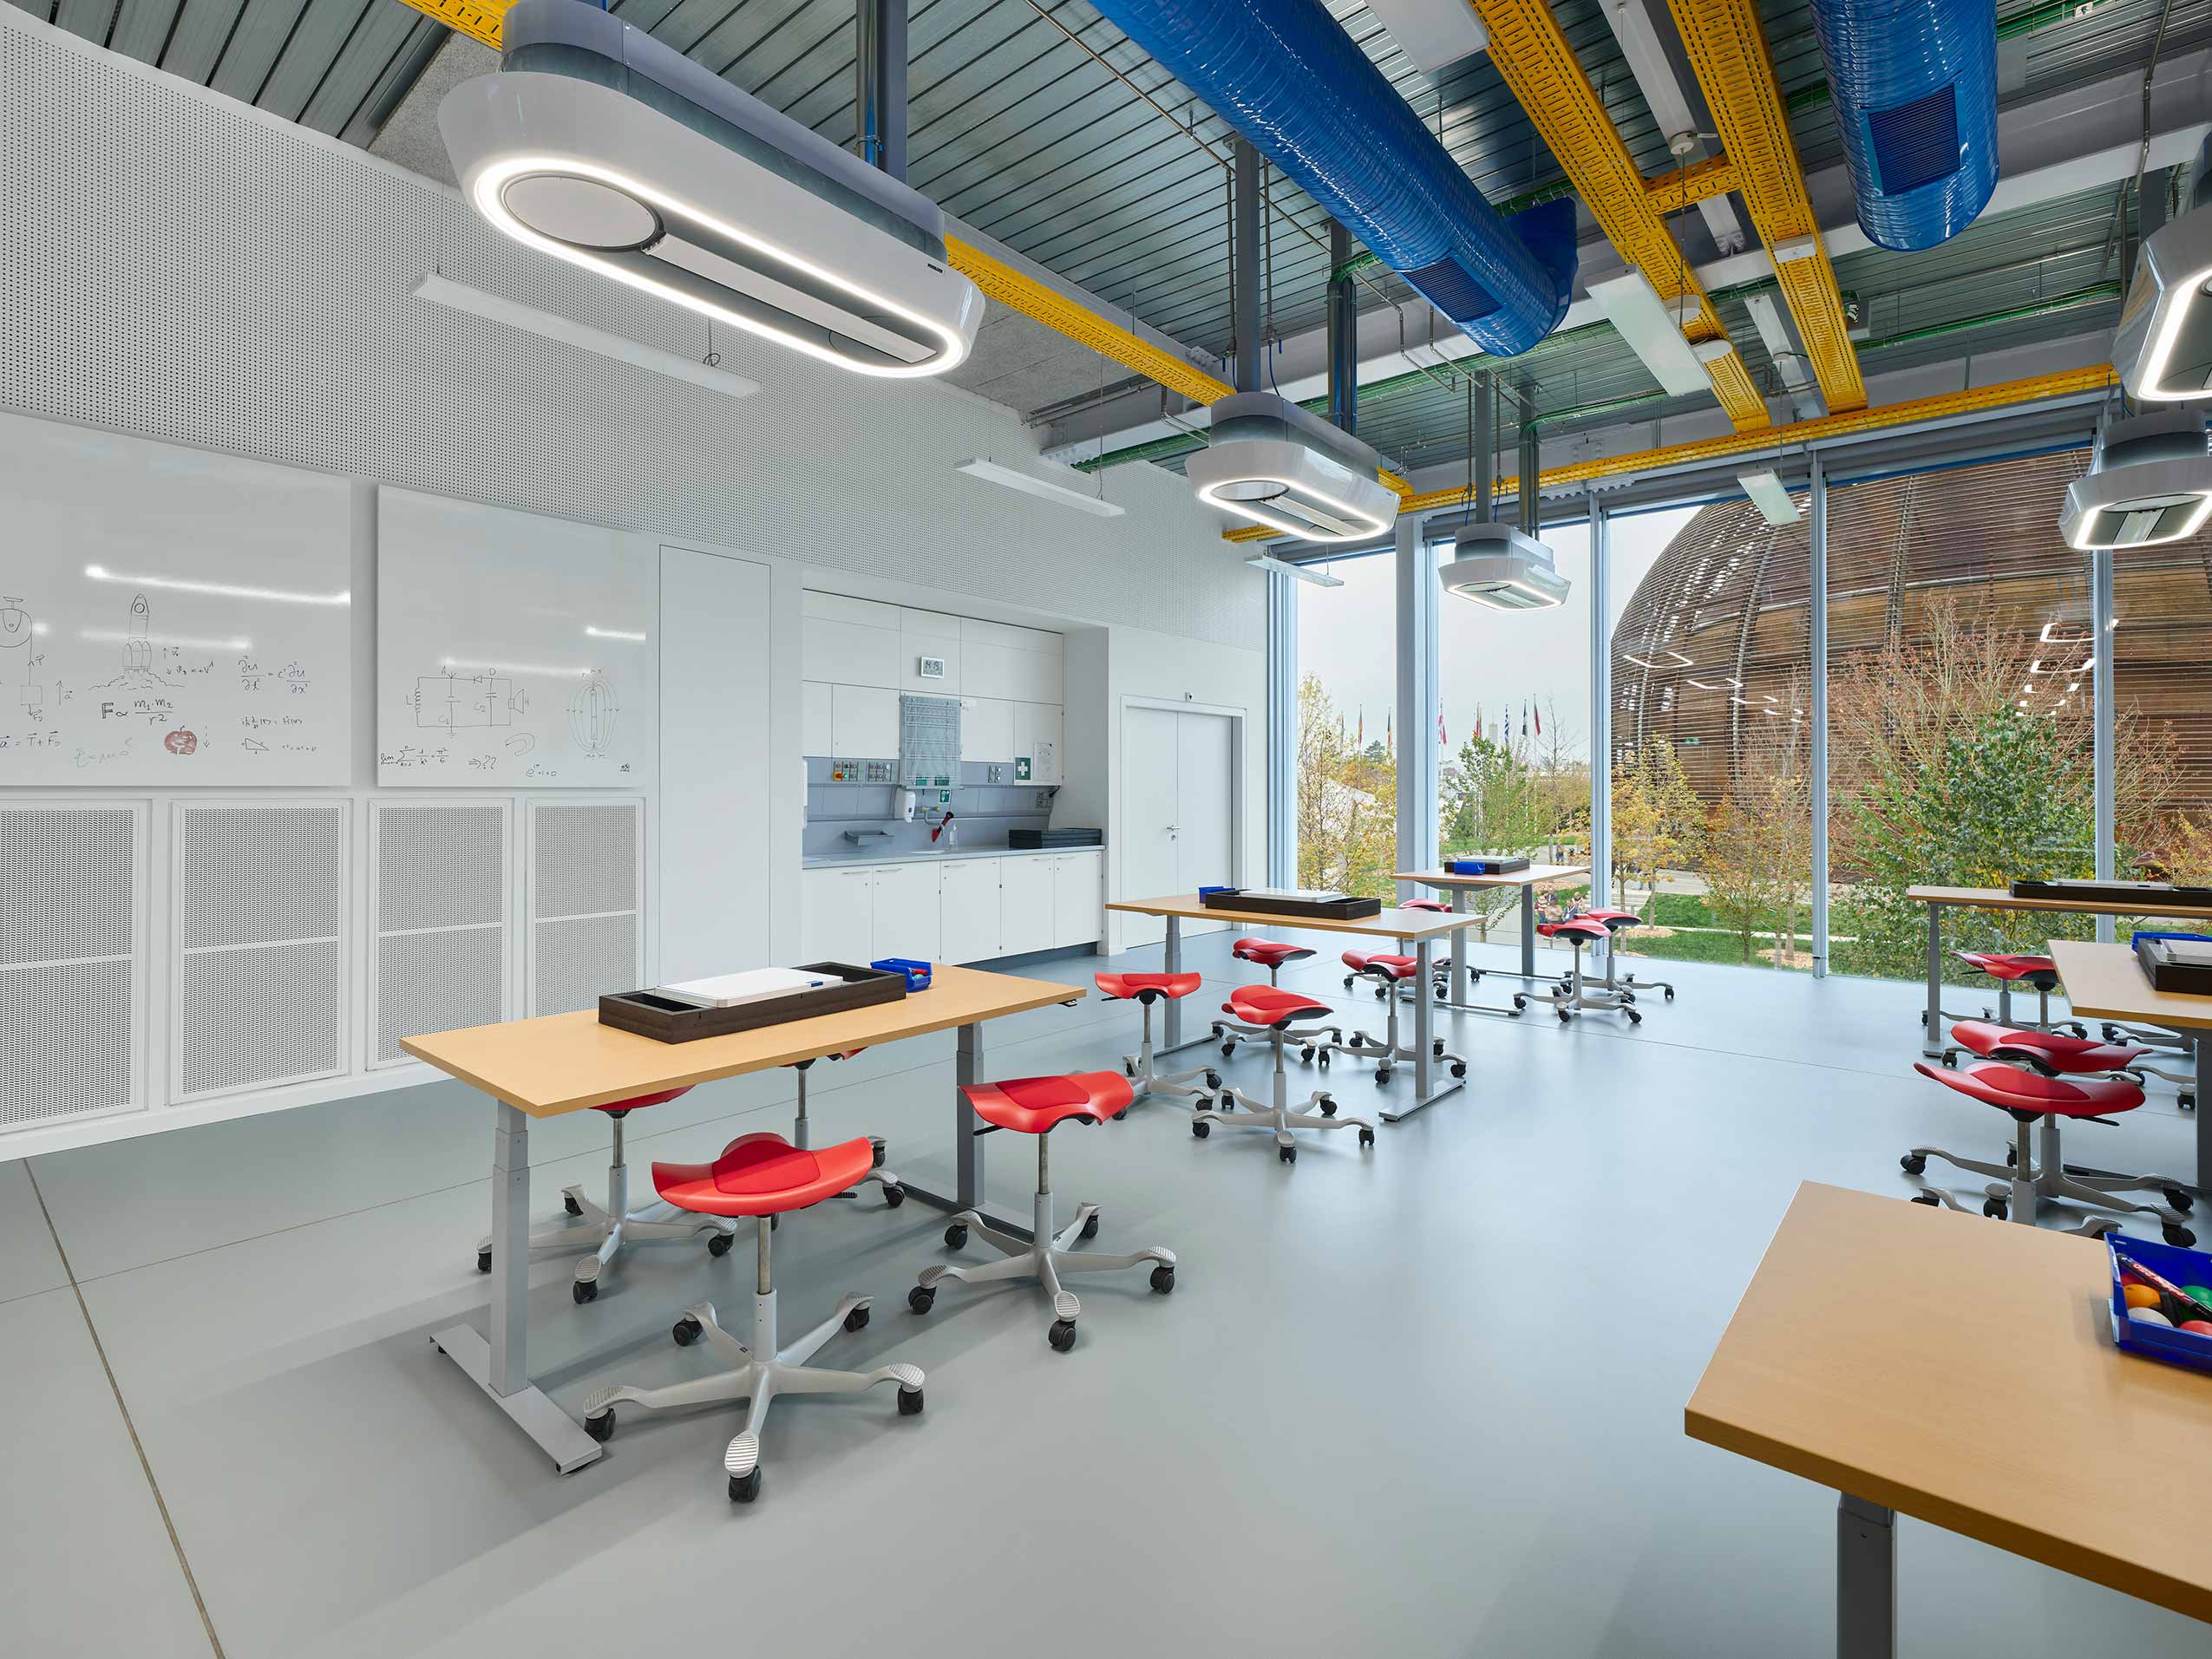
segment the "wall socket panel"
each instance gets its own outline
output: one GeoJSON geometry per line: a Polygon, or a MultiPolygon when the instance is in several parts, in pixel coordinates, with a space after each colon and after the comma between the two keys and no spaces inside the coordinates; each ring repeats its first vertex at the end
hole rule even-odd
{"type": "Polygon", "coordinates": [[[1037,790],[1034,794],[1033,806],[1036,810],[1046,810],[1051,807],[1053,797],[1053,792],[1050,790],[1037,790]]]}

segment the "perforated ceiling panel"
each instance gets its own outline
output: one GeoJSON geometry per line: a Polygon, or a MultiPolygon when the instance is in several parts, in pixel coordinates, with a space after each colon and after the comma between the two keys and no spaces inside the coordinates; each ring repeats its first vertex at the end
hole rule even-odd
{"type": "Polygon", "coordinates": [[[1258,650],[1263,647],[1264,588],[1179,478],[1145,466],[1114,468],[1104,487],[1129,516],[1099,521],[954,473],[955,462],[978,454],[1033,466],[1036,447],[1014,413],[950,388],[861,381],[721,329],[507,241],[444,189],[0,9],[0,291],[38,300],[0,306],[0,404],[586,522],[767,552],[801,549],[810,562],[1258,650]],[[743,401],[415,299],[413,287],[429,271],[696,359],[712,350],[763,391],[743,401]]]}
{"type": "Polygon", "coordinates": [[[138,925],[145,817],[135,804],[92,807],[23,806],[0,810],[0,1131],[143,1106],[135,1063],[143,1029],[141,944],[138,925]]]}
{"type": "Polygon", "coordinates": [[[592,1009],[605,992],[637,989],[643,974],[640,847],[642,803],[634,800],[612,802],[532,801],[527,807],[531,851],[530,1005],[533,1016],[592,1009]]]}
{"type": "Polygon", "coordinates": [[[175,886],[176,949],[172,1054],[175,1097],[184,1099],[334,1074],[344,1068],[349,805],[342,803],[180,804],[176,809],[175,886]]]}
{"type": "Polygon", "coordinates": [[[407,1059],[397,1045],[402,1036],[496,1022],[507,1016],[512,896],[508,862],[512,818],[505,801],[414,804],[379,800],[372,804],[371,913],[377,935],[370,966],[370,1066],[400,1063],[407,1059]]]}

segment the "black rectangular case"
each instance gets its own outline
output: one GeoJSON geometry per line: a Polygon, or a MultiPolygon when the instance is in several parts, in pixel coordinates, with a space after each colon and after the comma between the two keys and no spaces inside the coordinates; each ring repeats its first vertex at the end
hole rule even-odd
{"type": "Polygon", "coordinates": [[[700,1008],[646,990],[603,995],[599,1001],[599,1022],[671,1044],[740,1032],[898,1000],[908,994],[903,974],[841,963],[800,963],[799,971],[836,975],[845,983],[727,1008],[700,1008]]]}

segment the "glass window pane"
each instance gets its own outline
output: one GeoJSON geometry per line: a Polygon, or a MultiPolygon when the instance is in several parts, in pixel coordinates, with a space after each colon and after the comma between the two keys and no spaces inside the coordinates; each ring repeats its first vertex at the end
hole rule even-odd
{"type": "Polygon", "coordinates": [[[1294,866],[1299,886],[1337,889],[1363,896],[1388,897],[1395,892],[1397,784],[1395,558],[1386,553],[1332,562],[1323,567],[1345,585],[1332,589],[1301,583],[1297,589],[1297,789],[1294,866]]]}
{"type": "MultiPolygon", "coordinates": [[[[2086,451],[2068,451],[1838,486],[1829,495],[1832,964],[1838,972],[1917,978],[1926,974],[1927,911],[1904,896],[1914,884],[2001,888],[2017,877],[2089,876],[2095,867],[2089,557],[2065,545],[2058,527],[2065,486],[2085,468],[2086,451]]],[[[1948,911],[1946,944],[1953,948],[2039,952],[2051,937],[2090,937],[2091,920],[2047,913],[1948,911]]],[[[1947,976],[1991,990],[1991,983],[1954,960],[1947,976]]]]}
{"type": "Polygon", "coordinates": [[[1810,969],[1811,844],[1810,748],[1810,514],[1806,495],[1793,493],[1801,516],[1789,526],[1770,526],[1751,502],[1738,500],[1610,521],[1616,614],[1612,632],[1612,904],[1637,910],[1651,925],[1621,936],[1625,950],[1654,957],[1803,970],[1810,969]]]}
{"type": "MultiPolygon", "coordinates": [[[[2114,553],[2114,621],[2116,876],[2170,879],[2182,885],[2212,885],[2212,536],[2202,535],[2168,545],[2117,549],[2114,553]]],[[[2152,922],[2181,931],[2211,931],[2200,918],[2152,922]]]]}
{"type": "MultiPolygon", "coordinates": [[[[1438,823],[1440,848],[1446,858],[1486,852],[1524,855],[1535,863],[1586,863],[1589,826],[1590,538],[1587,522],[1549,526],[1541,537],[1572,588],[1563,605],[1541,610],[1506,611],[1444,592],[1438,597],[1438,823]]],[[[1476,937],[1498,942],[1519,940],[1519,889],[1469,892],[1465,903],[1484,919],[1476,937]]],[[[1549,910],[1587,900],[1589,883],[1586,876],[1539,888],[1540,898],[1549,910]]]]}

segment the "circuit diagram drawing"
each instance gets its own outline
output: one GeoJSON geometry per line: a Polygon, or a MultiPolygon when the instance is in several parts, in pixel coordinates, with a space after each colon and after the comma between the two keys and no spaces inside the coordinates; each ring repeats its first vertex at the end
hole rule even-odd
{"type": "Polygon", "coordinates": [[[450,730],[477,728],[506,728],[514,724],[514,716],[527,711],[527,695],[505,676],[491,673],[464,675],[448,673],[418,676],[410,700],[417,728],[450,730]]]}

